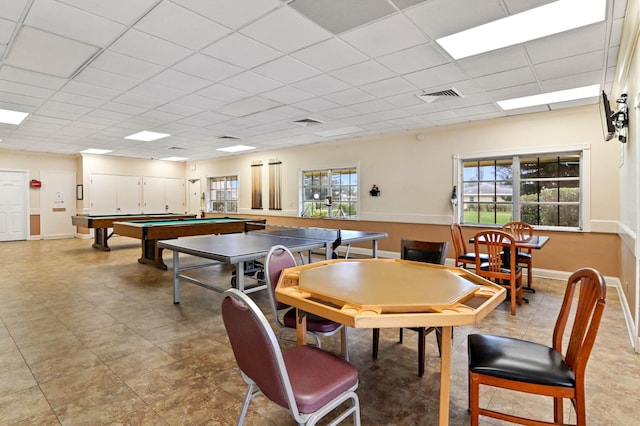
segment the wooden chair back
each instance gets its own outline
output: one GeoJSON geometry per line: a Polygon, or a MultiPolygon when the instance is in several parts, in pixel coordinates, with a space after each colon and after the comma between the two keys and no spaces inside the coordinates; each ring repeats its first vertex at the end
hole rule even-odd
{"type": "Polygon", "coordinates": [[[443,265],[445,263],[449,245],[449,242],[433,242],[413,240],[405,239],[401,239],[401,259],[428,263],[439,264],[443,265]]]}
{"type": "Polygon", "coordinates": [[[513,236],[517,241],[522,242],[530,241],[533,236],[533,227],[529,224],[525,222],[517,221],[507,223],[502,226],[502,230],[513,236]]]}

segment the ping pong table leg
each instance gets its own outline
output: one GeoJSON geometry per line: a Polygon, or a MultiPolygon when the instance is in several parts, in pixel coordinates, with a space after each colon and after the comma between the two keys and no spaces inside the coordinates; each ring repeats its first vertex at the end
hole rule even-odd
{"type": "Polygon", "coordinates": [[[439,425],[441,426],[445,426],[449,424],[449,410],[450,388],[450,372],[451,362],[452,340],[452,326],[443,326],[441,336],[441,377],[440,388],[439,425]]]}
{"type": "Polygon", "coordinates": [[[243,261],[236,263],[236,285],[238,290],[242,292],[244,292],[244,263],[243,261]]]}
{"type": "Polygon", "coordinates": [[[174,250],[173,253],[173,269],[174,291],[174,304],[179,304],[180,294],[179,271],[179,252],[174,250]]]}
{"type": "Polygon", "coordinates": [[[377,258],[378,242],[378,240],[374,239],[373,241],[372,256],[373,258],[377,258]]]}

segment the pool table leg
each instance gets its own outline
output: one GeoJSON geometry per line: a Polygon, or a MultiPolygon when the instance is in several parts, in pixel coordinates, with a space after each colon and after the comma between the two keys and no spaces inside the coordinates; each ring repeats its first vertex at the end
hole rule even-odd
{"type": "Polygon", "coordinates": [[[162,270],[167,270],[168,268],[164,262],[162,256],[163,248],[158,247],[157,240],[147,240],[143,239],[141,244],[142,248],[142,254],[138,261],[139,263],[152,265],[162,270]]]}
{"type": "Polygon", "coordinates": [[[94,228],[94,242],[92,246],[93,248],[100,249],[104,251],[110,251],[110,247],[108,245],[108,239],[110,236],[108,232],[108,228],[94,228]]]}
{"type": "Polygon", "coordinates": [[[180,304],[180,293],[179,270],[179,251],[173,251],[173,271],[174,293],[174,304],[180,304]]]}
{"type": "Polygon", "coordinates": [[[439,418],[439,425],[443,426],[449,424],[449,410],[450,388],[450,374],[451,362],[452,340],[452,326],[443,326],[441,336],[441,372],[440,395],[439,418]]]}

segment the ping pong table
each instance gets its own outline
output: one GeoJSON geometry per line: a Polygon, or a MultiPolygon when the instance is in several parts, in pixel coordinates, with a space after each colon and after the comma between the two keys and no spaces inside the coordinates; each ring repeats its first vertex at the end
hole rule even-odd
{"type": "Polygon", "coordinates": [[[309,262],[311,258],[311,250],[324,249],[326,259],[335,258],[338,245],[347,246],[346,258],[351,244],[366,242],[372,242],[372,257],[377,258],[378,240],[388,237],[388,233],[316,228],[276,227],[260,224],[261,229],[242,233],[195,237],[157,242],[159,247],[173,251],[173,268],[174,304],[178,304],[180,297],[180,280],[186,281],[214,291],[223,292],[227,288],[222,288],[185,274],[186,271],[218,265],[222,262],[233,265],[235,269],[235,286],[241,291],[249,293],[265,289],[267,285],[259,280],[257,285],[246,289],[244,279],[246,262],[253,262],[265,257],[272,246],[282,245],[295,253],[309,252],[309,262]],[[180,266],[180,253],[215,261],[202,264],[180,266]]]}

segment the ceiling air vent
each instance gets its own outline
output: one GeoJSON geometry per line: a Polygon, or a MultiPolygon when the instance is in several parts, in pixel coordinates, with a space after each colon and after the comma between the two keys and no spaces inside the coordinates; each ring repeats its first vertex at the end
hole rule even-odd
{"type": "Polygon", "coordinates": [[[454,88],[428,93],[424,93],[416,95],[418,98],[427,103],[431,103],[439,98],[446,97],[465,97],[458,90],[454,88]]]}
{"type": "Polygon", "coordinates": [[[182,150],[186,149],[182,147],[172,146],[167,149],[174,150],[182,150]]]}
{"type": "Polygon", "coordinates": [[[218,139],[222,139],[235,140],[239,140],[239,138],[227,135],[223,135],[223,136],[218,137],[218,139]]]}
{"type": "Polygon", "coordinates": [[[294,121],[294,123],[305,127],[318,125],[320,124],[324,124],[323,122],[310,118],[307,118],[303,119],[294,121]]]}

